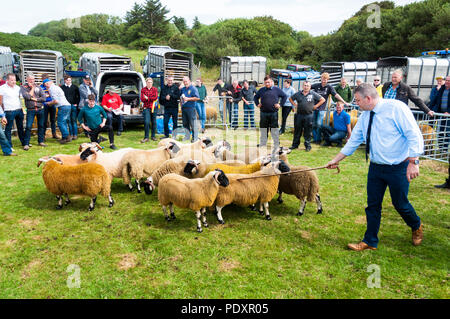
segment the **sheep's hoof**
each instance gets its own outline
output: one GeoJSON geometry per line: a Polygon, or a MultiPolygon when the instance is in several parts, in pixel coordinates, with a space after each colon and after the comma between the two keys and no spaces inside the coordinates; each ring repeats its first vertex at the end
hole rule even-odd
{"type": "Polygon", "coordinates": [[[210,226],[206,223],[203,223],[204,227],[207,228],[210,226]]]}
{"type": "Polygon", "coordinates": [[[277,201],[280,205],[281,204],[284,202],[282,199],[277,199],[277,201]]]}
{"type": "Polygon", "coordinates": [[[256,205],[250,205],[249,208],[250,210],[255,211],[256,211],[256,205]]]}
{"type": "Polygon", "coordinates": [[[137,193],[141,193],[143,192],[139,189],[137,189],[137,193]]]}
{"type": "Polygon", "coordinates": [[[61,205],[57,205],[56,208],[58,210],[60,210],[64,207],[61,205]]]}
{"type": "Polygon", "coordinates": [[[299,213],[298,211],[297,216],[301,216],[305,213],[300,212],[299,213]]]}
{"type": "Polygon", "coordinates": [[[66,200],[65,202],[65,206],[69,205],[71,202],[70,200],[66,200]]]}
{"type": "Polygon", "coordinates": [[[89,207],[88,211],[89,209],[89,212],[92,212],[93,211],[95,207],[89,207]]]}
{"type": "Polygon", "coordinates": [[[114,199],[113,202],[112,200],[109,204],[109,208],[113,207],[115,203],[114,199]]]}
{"type": "Polygon", "coordinates": [[[320,208],[317,212],[317,214],[322,214],[323,212],[322,208],[321,210],[320,208]]]}
{"type": "Polygon", "coordinates": [[[168,222],[172,221],[170,220],[172,219],[168,216],[164,218],[166,219],[165,220],[168,222]]]}
{"type": "Polygon", "coordinates": [[[270,215],[268,215],[265,217],[267,221],[271,221],[272,219],[270,215]]]}
{"type": "Polygon", "coordinates": [[[264,215],[264,211],[259,211],[259,213],[262,217],[264,215]]]}
{"type": "Polygon", "coordinates": [[[222,220],[218,220],[219,224],[223,225],[226,223],[222,220]]]}
{"type": "Polygon", "coordinates": [[[201,227],[197,227],[197,231],[198,233],[202,233],[203,231],[201,227]]]}
{"type": "Polygon", "coordinates": [[[127,187],[131,193],[134,189],[134,187],[130,187],[129,184],[127,187]]]}
{"type": "Polygon", "coordinates": [[[170,218],[173,219],[177,219],[175,216],[175,214],[170,214],[170,218]]]}

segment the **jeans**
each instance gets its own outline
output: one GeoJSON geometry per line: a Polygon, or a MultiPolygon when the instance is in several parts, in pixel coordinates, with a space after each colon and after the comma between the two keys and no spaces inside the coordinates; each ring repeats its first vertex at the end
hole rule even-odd
{"type": "Polygon", "coordinates": [[[313,114],[313,138],[314,142],[321,142],[321,128],[323,124],[323,120],[326,114],[326,111],[321,111],[315,110],[313,114]]]}
{"type": "Polygon", "coordinates": [[[23,147],[24,146],[28,144],[25,144],[25,136],[23,124],[24,116],[22,109],[16,109],[18,110],[9,111],[5,111],[5,116],[8,122],[5,127],[5,134],[8,141],[12,148],[11,135],[11,133],[13,125],[13,121],[15,120],[19,139],[21,142],[23,147]]]}
{"type": "Polygon", "coordinates": [[[25,140],[25,145],[29,145],[31,136],[31,131],[35,116],[36,118],[37,116],[38,132],[38,143],[43,143],[44,141],[45,136],[44,123],[45,120],[44,115],[44,109],[42,109],[37,111],[35,110],[27,110],[26,119],[26,124],[25,135],[24,142],[25,140]]]}
{"type": "Polygon", "coordinates": [[[378,243],[378,233],[380,225],[383,198],[388,185],[392,200],[392,204],[408,226],[414,231],[420,227],[421,221],[419,217],[408,199],[409,183],[406,176],[408,162],[404,162],[397,165],[383,165],[370,163],[367,186],[367,208],[365,209],[367,221],[367,229],[363,241],[371,247],[377,247],[378,243]]]}
{"type": "Polygon", "coordinates": [[[78,129],[77,120],[78,110],[77,106],[72,105],[71,107],[71,111],[69,121],[69,135],[74,136],[74,137],[78,135],[78,129]]]}
{"type": "Polygon", "coordinates": [[[222,98],[219,98],[219,111],[222,122],[224,121],[224,115],[223,111],[224,101],[222,98]]]}
{"type": "Polygon", "coordinates": [[[313,124],[313,114],[302,114],[296,113],[294,119],[294,136],[292,144],[292,148],[297,148],[300,144],[300,140],[303,132],[304,139],[306,141],[304,142],[305,148],[309,148],[311,141],[311,136],[313,124]]]}
{"type": "Polygon", "coordinates": [[[106,124],[102,129],[99,125],[97,128],[93,129],[89,132],[88,133],[91,142],[98,142],[98,136],[100,133],[101,132],[105,130],[108,130],[109,140],[110,144],[114,144],[114,136],[113,129],[112,125],[106,124]]]}
{"type": "Polygon", "coordinates": [[[48,127],[48,121],[50,115],[50,122],[52,134],[55,135],[56,133],[56,120],[55,122],[56,116],[56,108],[53,104],[53,106],[44,106],[44,119],[45,117],[44,124],[44,131],[46,131],[48,127]]]}
{"type": "Polygon", "coordinates": [[[254,103],[249,103],[248,105],[244,103],[244,128],[248,128],[248,123],[250,119],[250,126],[251,128],[255,128],[254,113],[254,103]]]}
{"type": "Polygon", "coordinates": [[[267,144],[268,134],[269,130],[270,130],[274,144],[274,149],[277,149],[279,146],[279,141],[278,118],[278,112],[260,112],[260,125],[261,131],[260,142],[260,146],[264,146],[267,144]]]}
{"type": "Polygon", "coordinates": [[[10,155],[12,152],[12,148],[10,143],[9,142],[1,125],[0,126],[0,144],[2,151],[4,154],[5,155],[10,155]]]}
{"type": "Polygon", "coordinates": [[[326,125],[321,127],[321,131],[323,135],[324,140],[328,143],[332,143],[335,142],[339,144],[342,144],[342,140],[346,137],[347,133],[347,131],[337,130],[333,127],[326,125]]]}
{"type": "Polygon", "coordinates": [[[71,105],[64,105],[66,106],[61,106],[58,108],[57,123],[58,127],[61,132],[62,136],[62,140],[68,138],[69,134],[69,130],[68,123],[70,117],[71,111],[71,105]]]}
{"type": "Polygon", "coordinates": [[[204,102],[198,101],[196,103],[196,109],[199,119],[200,120],[202,129],[205,129],[206,115],[206,110],[204,102]]]}
{"type": "Polygon", "coordinates": [[[123,132],[123,115],[117,115],[112,112],[108,112],[107,110],[107,121],[108,125],[113,126],[113,119],[117,119],[118,123],[118,132],[123,132]]]}
{"type": "Polygon", "coordinates": [[[232,128],[236,128],[240,125],[238,124],[239,110],[239,102],[235,103],[234,101],[233,106],[232,115],[232,119],[231,124],[232,122],[232,128]]]}
{"type": "Polygon", "coordinates": [[[144,128],[145,134],[144,138],[147,139],[149,138],[150,125],[151,127],[151,137],[154,138],[156,134],[156,118],[157,114],[151,112],[153,111],[149,108],[147,108],[143,110],[144,122],[144,128]]]}
{"type": "Polygon", "coordinates": [[[172,118],[173,126],[173,131],[175,131],[177,129],[178,125],[178,108],[171,108],[165,107],[164,110],[164,133],[165,137],[169,137],[169,124],[170,118],[172,118]]]}
{"type": "Polygon", "coordinates": [[[198,139],[198,129],[196,123],[196,112],[195,108],[191,107],[183,107],[182,110],[182,115],[183,127],[187,129],[192,132],[192,140],[195,141],[198,139]]]}
{"type": "Polygon", "coordinates": [[[228,114],[228,123],[232,124],[232,103],[231,101],[227,99],[226,102],[226,111],[228,114]]]}
{"type": "Polygon", "coordinates": [[[284,133],[285,132],[287,119],[289,115],[292,110],[292,106],[283,106],[282,109],[282,122],[280,130],[280,133],[284,133]]]}

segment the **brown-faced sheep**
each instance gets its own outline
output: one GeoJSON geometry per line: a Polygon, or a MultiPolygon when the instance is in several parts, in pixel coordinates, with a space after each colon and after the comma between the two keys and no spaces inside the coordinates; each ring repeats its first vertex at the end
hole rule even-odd
{"type": "Polygon", "coordinates": [[[208,123],[211,123],[211,121],[215,124],[217,120],[218,112],[216,108],[212,107],[206,107],[206,119],[208,123]]]}
{"type": "Polygon", "coordinates": [[[220,186],[226,188],[229,183],[227,176],[221,171],[217,170],[210,173],[203,178],[194,179],[190,179],[173,173],[166,175],[160,180],[159,185],[158,198],[163,210],[166,220],[175,219],[175,215],[173,209],[173,205],[182,208],[188,208],[196,211],[197,225],[197,231],[202,232],[201,216],[204,227],[208,227],[205,214],[206,208],[212,206],[216,198],[220,186]],[[167,212],[167,205],[170,210],[170,219],[167,212]]]}
{"type": "Polygon", "coordinates": [[[47,189],[52,193],[56,195],[58,200],[57,210],[63,208],[62,201],[62,196],[65,195],[66,197],[65,205],[70,204],[69,195],[82,195],[89,196],[91,200],[88,211],[92,211],[95,207],[97,195],[100,194],[109,199],[109,207],[114,206],[114,201],[111,195],[111,179],[109,175],[101,165],[94,163],[87,163],[74,166],[64,165],[58,158],[52,157],[47,157],[39,159],[38,168],[42,162],[46,163],[42,171],[43,179],[47,189]]]}

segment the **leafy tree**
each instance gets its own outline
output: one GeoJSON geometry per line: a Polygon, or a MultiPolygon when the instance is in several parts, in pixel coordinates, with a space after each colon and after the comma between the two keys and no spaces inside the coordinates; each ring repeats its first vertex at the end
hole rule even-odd
{"type": "Polygon", "coordinates": [[[175,25],[180,32],[181,33],[185,33],[188,29],[188,27],[186,23],[186,20],[182,17],[173,16],[172,19],[173,24],[175,25]]]}
{"type": "Polygon", "coordinates": [[[193,24],[192,29],[195,30],[199,30],[202,26],[202,24],[200,22],[198,17],[196,16],[195,15],[193,22],[193,24]]]}

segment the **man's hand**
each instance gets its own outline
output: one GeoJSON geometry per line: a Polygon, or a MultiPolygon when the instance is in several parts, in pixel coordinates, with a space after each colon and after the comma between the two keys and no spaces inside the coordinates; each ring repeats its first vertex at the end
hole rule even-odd
{"type": "Polygon", "coordinates": [[[258,108],[261,108],[262,106],[261,102],[260,104],[257,105],[258,108]]]}
{"type": "Polygon", "coordinates": [[[82,128],[87,131],[90,132],[91,132],[91,129],[89,127],[84,124],[82,124],[82,128]]]}
{"type": "Polygon", "coordinates": [[[6,125],[8,121],[7,121],[6,117],[3,117],[1,121],[2,124],[5,125],[6,125]]]}
{"type": "Polygon", "coordinates": [[[430,110],[427,114],[431,117],[435,116],[434,115],[434,111],[430,110]]]}
{"type": "Polygon", "coordinates": [[[411,182],[411,180],[419,176],[419,166],[415,164],[411,163],[410,162],[407,168],[407,176],[408,182],[411,182]]]}
{"type": "Polygon", "coordinates": [[[101,129],[102,128],[105,126],[105,122],[102,122],[100,125],[101,129]]]}
{"type": "Polygon", "coordinates": [[[281,107],[280,104],[278,104],[278,103],[273,106],[277,109],[279,109],[281,107]]]}
{"type": "Polygon", "coordinates": [[[170,95],[167,95],[166,98],[167,101],[171,100],[170,99],[170,95]]]}
{"type": "Polygon", "coordinates": [[[338,162],[334,159],[330,161],[326,166],[327,169],[336,169],[338,167],[338,163],[340,162],[338,162]]]}

